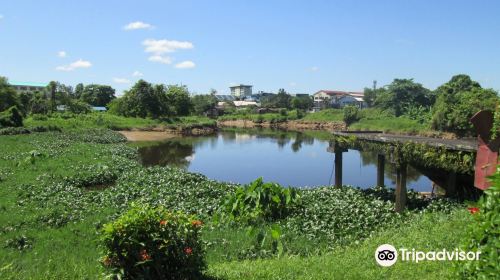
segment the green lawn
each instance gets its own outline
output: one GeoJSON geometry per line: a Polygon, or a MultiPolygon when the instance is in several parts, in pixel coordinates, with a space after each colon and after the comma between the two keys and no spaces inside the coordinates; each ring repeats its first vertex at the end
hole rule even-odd
{"type": "Polygon", "coordinates": [[[325,122],[338,122],[338,121],[342,122],[343,120],[343,111],[340,109],[325,109],[318,112],[308,114],[302,119],[306,121],[325,122]]]}

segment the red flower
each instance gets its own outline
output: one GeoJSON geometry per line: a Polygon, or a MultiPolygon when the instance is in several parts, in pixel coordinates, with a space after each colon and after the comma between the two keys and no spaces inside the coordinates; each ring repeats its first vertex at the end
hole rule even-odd
{"type": "Polygon", "coordinates": [[[151,258],[151,257],[146,250],[147,249],[144,249],[140,251],[140,257],[142,261],[150,260],[151,258]]]}
{"type": "Polygon", "coordinates": [[[199,220],[195,220],[191,222],[192,225],[196,227],[198,227],[202,225],[203,223],[203,222],[199,220]]]}
{"type": "Polygon", "coordinates": [[[479,212],[479,208],[475,207],[468,207],[468,209],[471,214],[475,214],[475,213],[479,212]]]}
{"type": "Polygon", "coordinates": [[[165,220],[161,220],[160,223],[161,226],[165,226],[167,223],[167,221],[165,220]]]}
{"type": "Polygon", "coordinates": [[[187,246],[184,250],[184,251],[187,255],[191,255],[193,251],[192,248],[188,247],[187,246]]]}

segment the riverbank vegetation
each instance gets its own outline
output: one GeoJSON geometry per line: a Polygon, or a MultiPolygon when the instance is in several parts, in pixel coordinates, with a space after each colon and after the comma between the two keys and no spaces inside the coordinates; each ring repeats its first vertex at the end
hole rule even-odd
{"type": "MultiPolygon", "coordinates": [[[[410,209],[402,214],[394,213],[391,193],[384,189],[361,190],[346,186],[341,188],[323,187],[309,190],[285,189],[278,185],[257,181],[247,187],[210,180],[203,176],[168,167],[142,167],[137,161],[136,148],[126,145],[124,136],[106,129],[84,129],[59,132],[33,133],[29,135],[1,136],[2,148],[0,167],[0,242],[6,245],[0,249],[0,271],[3,279],[46,278],[68,278],[77,279],[100,278],[116,271],[109,267],[114,257],[101,240],[104,228],[129,220],[123,216],[133,205],[163,208],[196,216],[195,220],[200,221],[200,246],[191,243],[188,251],[184,245],[178,248],[186,255],[203,256],[209,268],[202,271],[205,277],[217,277],[223,279],[276,279],[276,272],[283,279],[322,279],[334,277],[365,279],[381,276],[393,279],[404,278],[454,278],[456,272],[449,263],[429,262],[415,264],[399,263],[388,269],[378,268],[373,259],[373,250],[382,243],[425,250],[458,247],[466,236],[463,226],[472,220],[464,205],[444,200],[425,200],[409,194],[410,209]],[[216,217],[240,216],[245,215],[243,219],[225,219],[216,217]],[[255,192],[260,194],[261,200],[253,200],[255,192]],[[237,202],[236,208],[227,205],[237,202]],[[262,208],[254,208],[256,202],[262,208]],[[367,265],[359,266],[360,261],[367,265]]],[[[146,266],[160,253],[141,249],[133,260],[139,267],[146,266]]],[[[161,229],[161,220],[139,220],[138,226],[147,226],[151,230],[161,229]]]]}

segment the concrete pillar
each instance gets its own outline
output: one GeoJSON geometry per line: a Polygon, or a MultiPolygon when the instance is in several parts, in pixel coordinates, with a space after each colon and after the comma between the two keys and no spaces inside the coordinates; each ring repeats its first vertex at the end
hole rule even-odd
{"type": "Polygon", "coordinates": [[[342,185],[342,151],[336,150],[335,153],[335,186],[337,187],[341,187],[342,185]]]}
{"type": "Polygon", "coordinates": [[[402,163],[399,167],[398,165],[396,172],[397,172],[396,184],[395,201],[396,199],[395,207],[395,211],[399,213],[403,211],[406,207],[407,193],[406,183],[407,175],[407,167],[406,163],[402,163]]]}
{"type": "Polygon", "coordinates": [[[385,185],[384,180],[384,174],[385,160],[385,156],[381,154],[378,154],[377,169],[377,186],[381,186],[385,185]]]}
{"type": "Polygon", "coordinates": [[[452,171],[448,173],[448,176],[446,184],[446,196],[449,197],[453,197],[457,195],[456,180],[456,172],[452,171]]]}

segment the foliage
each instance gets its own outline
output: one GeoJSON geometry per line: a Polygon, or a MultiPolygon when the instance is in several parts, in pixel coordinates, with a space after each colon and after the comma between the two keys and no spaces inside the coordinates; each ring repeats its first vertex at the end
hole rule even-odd
{"type": "Polygon", "coordinates": [[[147,117],[154,118],[180,116],[185,116],[189,114],[191,110],[191,102],[187,88],[184,86],[171,85],[167,87],[163,85],[153,85],[141,79],[129,90],[125,92],[124,96],[116,100],[110,104],[110,113],[131,117],[139,117],[143,118],[147,117]]]}
{"type": "Polygon", "coordinates": [[[265,96],[261,98],[261,106],[265,108],[283,108],[290,109],[291,107],[291,103],[292,97],[283,89],[279,89],[277,94],[269,95],[270,96],[265,96]]]}
{"type": "Polygon", "coordinates": [[[217,100],[214,95],[194,95],[191,99],[191,101],[193,105],[193,109],[194,113],[200,115],[214,108],[217,104],[217,100]]]}
{"type": "Polygon", "coordinates": [[[295,96],[297,97],[293,97],[291,101],[291,108],[293,108],[299,110],[309,110],[313,107],[314,103],[312,98],[309,96],[295,96]]]}
{"type": "Polygon", "coordinates": [[[105,106],[115,98],[115,91],[112,87],[107,85],[90,84],[85,86],[80,96],[81,100],[93,106],[105,106]]]}
{"type": "Polygon", "coordinates": [[[481,252],[479,261],[468,262],[463,265],[463,267],[459,267],[459,276],[464,279],[493,279],[500,274],[500,254],[499,250],[500,246],[500,169],[498,169],[496,174],[491,177],[492,184],[484,193],[477,204],[478,212],[470,211],[474,218],[474,222],[469,225],[467,238],[464,246],[466,251],[481,252]]]}
{"type": "Polygon", "coordinates": [[[477,111],[488,109],[494,111],[495,106],[498,101],[497,93],[490,89],[484,89],[476,82],[472,80],[466,75],[456,75],[448,82],[442,85],[436,90],[437,94],[437,99],[433,108],[432,127],[439,130],[453,132],[464,135],[473,133],[473,127],[469,120],[477,111]]]}
{"type": "Polygon", "coordinates": [[[405,114],[405,109],[409,106],[429,106],[433,104],[435,99],[434,94],[429,90],[423,87],[420,83],[416,83],[411,79],[393,79],[395,80],[384,89],[379,89],[376,94],[376,97],[373,104],[377,107],[394,113],[396,117],[405,114]]]}
{"type": "Polygon", "coordinates": [[[348,125],[349,125],[359,120],[359,116],[358,113],[359,109],[357,106],[353,106],[349,105],[343,108],[343,121],[348,125]]]}
{"type": "Polygon", "coordinates": [[[388,226],[398,220],[399,215],[393,211],[394,205],[392,202],[380,200],[372,196],[365,195],[362,191],[347,187],[338,188],[326,187],[322,187],[301,192],[303,202],[301,207],[294,211],[289,219],[287,219],[285,229],[305,236],[310,239],[316,240],[327,239],[330,245],[339,244],[345,244],[369,236],[381,225],[388,226]]]}
{"type": "Polygon", "coordinates": [[[83,114],[91,112],[91,110],[90,106],[86,103],[80,100],[71,100],[68,104],[68,111],[77,114],[83,114]]]}
{"type": "Polygon", "coordinates": [[[187,279],[198,278],[206,265],[204,261],[203,252],[200,240],[200,230],[202,222],[192,217],[179,212],[172,213],[161,207],[153,207],[137,204],[115,221],[105,225],[101,239],[105,249],[105,255],[101,263],[110,269],[113,277],[132,279],[187,279]]]}
{"type": "Polygon", "coordinates": [[[227,217],[231,220],[238,221],[245,223],[258,223],[264,221],[275,221],[286,217],[294,206],[298,205],[300,197],[295,189],[291,188],[283,188],[278,184],[269,182],[265,184],[261,177],[249,184],[241,187],[239,187],[235,190],[234,194],[228,195],[224,203],[221,208],[221,213],[223,217],[227,217]]]}
{"type": "Polygon", "coordinates": [[[430,107],[425,107],[421,105],[416,106],[418,105],[411,104],[406,107],[404,116],[405,116],[412,120],[416,120],[417,122],[421,124],[425,124],[429,122],[430,121],[432,116],[430,111],[430,107]]]}
{"type": "Polygon", "coordinates": [[[7,78],[3,77],[0,76],[0,112],[4,111],[14,106],[19,106],[20,104],[19,98],[15,90],[10,85],[8,82],[7,78]]]}
{"type": "Polygon", "coordinates": [[[18,107],[14,106],[12,107],[11,107],[7,110],[3,112],[0,112],[0,128],[5,127],[19,127],[23,126],[23,118],[21,112],[16,108],[18,107]]]}

